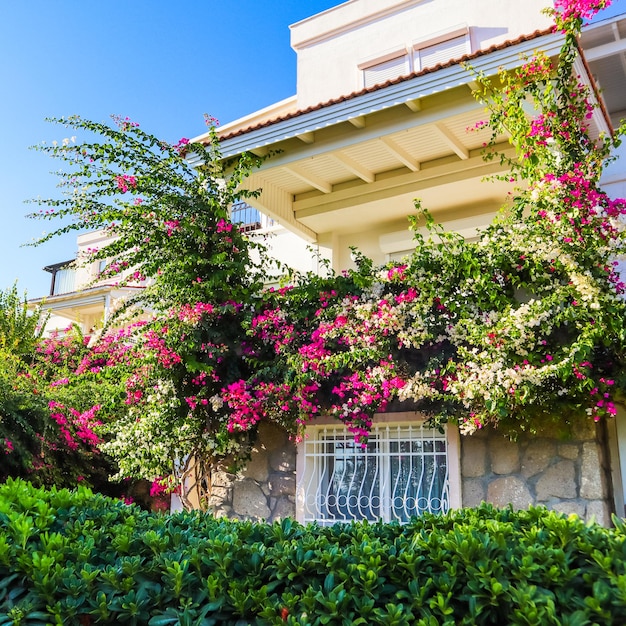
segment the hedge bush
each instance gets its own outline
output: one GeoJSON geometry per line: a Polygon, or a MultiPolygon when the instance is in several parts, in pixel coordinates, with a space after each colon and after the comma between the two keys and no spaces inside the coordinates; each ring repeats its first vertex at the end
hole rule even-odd
{"type": "Polygon", "coordinates": [[[557,625],[626,624],[626,563],[625,526],[617,519],[615,529],[607,529],[537,507],[527,511],[497,510],[490,506],[455,511],[443,516],[426,515],[405,525],[363,522],[329,527],[303,526],[289,519],[273,524],[218,519],[198,512],[165,515],[150,513],[80,488],[76,491],[36,488],[21,480],[10,480],[0,488],[0,625],[89,624],[208,625],[283,624],[378,624],[399,625],[516,624],[557,625]]]}

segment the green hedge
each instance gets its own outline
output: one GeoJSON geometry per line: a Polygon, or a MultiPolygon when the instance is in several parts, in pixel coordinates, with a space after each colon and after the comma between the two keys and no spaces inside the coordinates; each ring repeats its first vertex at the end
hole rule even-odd
{"type": "Polygon", "coordinates": [[[213,518],[202,513],[152,514],[80,488],[77,492],[37,489],[22,481],[10,481],[0,487],[0,624],[75,624],[224,625],[267,624],[393,624],[397,625],[522,624],[583,626],[587,624],[626,624],[626,565],[625,528],[606,529],[538,508],[517,512],[484,506],[439,516],[426,515],[406,525],[357,523],[330,527],[304,526],[288,520],[273,525],[213,518]]]}

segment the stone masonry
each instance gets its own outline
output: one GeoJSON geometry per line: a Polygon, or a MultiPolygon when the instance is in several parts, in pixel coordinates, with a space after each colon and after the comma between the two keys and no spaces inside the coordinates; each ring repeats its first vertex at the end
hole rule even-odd
{"type": "MultiPolygon", "coordinates": [[[[539,505],[568,514],[574,513],[585,520],[594,519],[605,527],[611,524],[611,496],[606,475],[601,433],[590,419],[582,419],[571,428],[569,437],[551,427],[537,434],[521,436],[514,442],[497,430],[485,429],[470,436],[461,436],[461,471],[462,507],[474,507],[485,501],[499,507],[511,505],[518,510],[533,505],[539,505]]],[[[276,425],[264,423],[260,427],[258,443],[246,468],[238,474],[219,473],[214,479],[210,509],[215,515],[234,518],[273,521],[295,516],[296,468],[296,448],[285,432],[276,425]]]]}
{"type": "Polygon", "coordinates": [[[221,472],[214,476],[210,509],[215,515],[241,519],[266,520],[271,522],[288,517],[295,517],[295,496],[296,488],[295,465],[295,446],[284,431],[274,424],[262,423],[259,429],[259,439],[252,453],[251,459],[244,470],[236,475],[221,472]]]}
{"type": "Polygon", "coordinates": [[[515,443],[495,429],[486,429],[461,439],[462,505],[471,508],[485,501],[499,507],[511,505],[518,510],[532,505],[539,505],[568,514],[574,513],[586,521],[592,519],[605,526],[611,525],[610,493],[604,468],[606,461],[604,457],[599,428],[589,419],[580,419],[567,437],[555,429],[546,428],[542,433],[520,436],[515,443]]]}

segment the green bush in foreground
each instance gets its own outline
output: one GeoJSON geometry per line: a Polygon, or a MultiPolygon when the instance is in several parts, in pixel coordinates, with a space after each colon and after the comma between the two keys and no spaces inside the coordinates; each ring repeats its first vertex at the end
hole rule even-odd
{"type": "Polygon", "coordinates": [[[538,508],[517,512],[484,506],[439,516],[426,515],[406,525],[358,523],[329,527],[303,526],[288,519],[274,525],[219,519],[195,511],[169,515],[152,514],[81,488],[77,491],[36,489],[24,481],[10,480],[0,487],[0,625],[89,624],[209,625],[282,624],[381,624],[434,626],[440,624],[560,624],[572,626],[626,623],[626,552],[623,524],[609,530],[538,508]]]}

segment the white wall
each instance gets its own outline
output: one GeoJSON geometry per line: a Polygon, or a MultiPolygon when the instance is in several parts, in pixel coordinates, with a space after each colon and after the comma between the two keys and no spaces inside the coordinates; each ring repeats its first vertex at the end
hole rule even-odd
{"type": "Polygon", "coordinates": [[[321,270],[319,258],[330,258],[330,251],[318,245],[310,244],[297,235],[278,225],[264,231],[259,231],[256,235],[266,247],[268,255],[283,264],[302,273],[311,272],[317,273],[321,270]]]}
{"type": "Polygon", "coordinates": [[[626,198],[626,143],[622,143],[614,153],[617,159],[608,164],[601,179],[601,183],[603,188],[611,198],[626,198]]]}
{"type": "Polygon", "coordinates": [[[358,68],[359,63],[404,47],[410,49],[414,45],[463,26],[470,28],[472,51],[480,50],[550,26],[552,21],[540,11],[549,3],[544,0],[352,0],[306,19],[291,26],[291,44],[298,56],[297,73],[298,108],[304,108],[363,89],[362,73],[358,68]]]}

